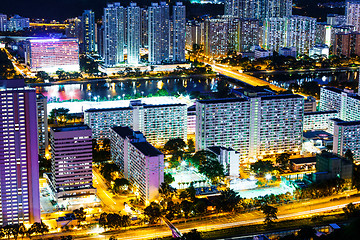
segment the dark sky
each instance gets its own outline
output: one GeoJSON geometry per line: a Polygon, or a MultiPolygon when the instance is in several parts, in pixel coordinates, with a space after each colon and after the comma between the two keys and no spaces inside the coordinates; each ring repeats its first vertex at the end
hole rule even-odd
{"type": "MultiPolygon", "coordinates": [[[[97,19],[100,19],[103,13],[103,8],[110,2],[119,2],[124,6],[128,6],[131,0],[120,0],[116,1],[98,0],[1,0],[0,8],[0,12],[9,15],[18,14],[24,17],[37,18],[44,18],[50,20],[54,19],[59,20],[80,16],[85,9],[92,9],[95,13],[97,19]]],[[[223,5],[209,6],[199,5],[189,7],[187,2],[187,14],[189,18],[208,13],[212,15],[223,14],[223,5]]],[[[133,2],[137,2],[140,7],[149,6],[153,2],[158,2],[161,0],[133,0],[133,2]]],[[[176,2],[176,0],[166,0],[169,2],[176,2]]],[[[183,2],[187,0],[179,0],[183,2]]]]}

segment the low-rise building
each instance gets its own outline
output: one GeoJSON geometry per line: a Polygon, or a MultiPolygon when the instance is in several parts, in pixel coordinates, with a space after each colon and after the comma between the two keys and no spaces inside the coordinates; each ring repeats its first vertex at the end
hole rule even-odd
{"type": "Polygon", "coordinates": [[[316,157],[316,171],[319,173],[324,173],[326,174],[322,174],[321,178],[329,179],[336,178],[340,178],[346,180],[351,180],[353,171],[353,163],[350,161],[336,154],[327,152],[322,152],[321,154],[317,154],[316,157]]]}
{"type": "Polygon", "coordinates": [[[304,158],[300,158],[290,159],[290,168],[291,170],[296,172],[303,171],[312,171],[316,169],[316,157],[308,157],[304,158]]]}
{"type": "Polygon", "coordinates": [[[214,146],[212,147],[208,147],[208,150],[212,152],[218,157],[218,161],[223,165],[225,171],[225,175],[235,177],[240,177],[240,171],[239,173],[240,165],[240,155],[238,152],[231,148],[227,148],[223,147],[214,146]]]}
{"type": "Polygon", "coordinates": [[[285,56],[285,57],[289,56],[295,58],[297,57],[297,52],[295,47],[283,47],[279,49],[279,55],[285,56]]]}
{"type": "Polygon", "coordinates": [[[323,57],[328,58],[329,56],[329,47],[325,44],[318,44],[309,50],[309,56],[312,58],[318,58],[323,57]]]}
{"type": "Polygon", "coordinates": [[[148,142],[142,133],[138,131],[134,131],[128,127],[113,127],[111,130],[111,152],[112,160],[119,166],[123,176],[129,180],[136,189],[143,201],[149,201],[157,199],[159,193],[158,192],[161,184],[164,180],[164,155],[157,149],[148,142]]]}

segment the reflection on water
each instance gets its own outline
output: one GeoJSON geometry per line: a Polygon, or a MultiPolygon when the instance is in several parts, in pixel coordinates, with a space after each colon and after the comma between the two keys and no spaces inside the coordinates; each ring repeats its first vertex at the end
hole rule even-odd
{"type": "Polygon", "coordinates": [[[359,77],[359,74],[357,70],[334,70],[330,71],[314,71],[310,72],[290,73],[281,73],[277,74],[269,73],[254,73],[254,76],[264,79],[276,85],[287,89],[291,83],[296,83],[300,85],[304,82],[308,82],[315,81],[321,85],[325,85],[332,81],[337,81],[341,82],[348,81],[358,81],[359,77]]]}
{"type": "Polygon", "coordinates": [[[166,90],[169,94],[176,93],[189,94],[194,91],[207,92],[215,90],[217,80],[214,78],[198,78],[180,78],[170,79],[148,80],[142,79],[136,80],[114,81],[110,82],[106,81],[100,81],[89,83],[42,86],[36,86],[37,92],[43,93],[51,101],[55,100],[60,101],[76,99],[81,100],[97,99],[100,97],[101,99],[106,98],[110,99],[115,98],[121,99],[127,96],[147,96],[150,94],[155,94],[158,90],[162,89],[166,90]]]}

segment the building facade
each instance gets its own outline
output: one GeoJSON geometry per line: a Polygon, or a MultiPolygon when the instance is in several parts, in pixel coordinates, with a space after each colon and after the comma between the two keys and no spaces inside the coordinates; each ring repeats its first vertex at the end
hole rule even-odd
{"type": "Polygon", "coordinates": [[[113,160],[119,167],[125,178],[129,180],[136,189],[139,194],[141,199],[145,202],[158,199],[160,185],[164,180],[164,155],[147,141],[142,133],[138,131],[134,131],[128,127],[115,127],[111,129],[111,155],[113,160]]]}
{"type": "Polygon", "coordinates": [[[344,56],[349,58],[353,56],[354,55],[360,56],[360,32],[350,32],[348,33],[339,33],[335,35],[334,54],[338,56],[344,56]]]}
{"type": "Polygon", "coordinates": [[[81,200],[92,195],[95,196],[96,190],[92,184],[92,144],[91,129],[85,125],[58,127],[54,127],[50,129],[51,142],[51,170],[52,170],[49,183],[54,195],[60,206],[67,207],[75,202],[76,197],[81,200]]]}
{"type": "Polygon", "coordinates": [[[340,155],[344,156],[345,152],[350,149],[353,154],[355,161],[360,161],[360,121],[343,121],[339,119],[333,119],[334,138],[333,143],[333,152],[340,155]]]}
{"type": "Polygon", "coordinates": [[[338,111],[334,110],[328,110],[330,111],[326,111],[306,112],[304,114],[303,127],[303,131],[308,131],[323,130],[327,132],[331,131],[330,123],[330,119],[339,117],[338,111]]]}
{"type": "Polygon", "coordinates": [[[7,27],[8,31],[18,31],[26,29],[24,28],[29,28],[30,24],[29,22],[29,18],[20,17],[19,15],[16,15],[12,17],[8,20],[7,27]]]}
{"type": "Polygon", "coordinates": [[[36,94],[37,115],[38,123],[38,139],[39,155],[43,157],[45,157],[49,142],[48,141],[48,130],[47,109],[47,99],[43,94],[39,93],[40,94],[36,94]]]}
{"type": "Polygon", "coordinates": [[[127,59],[127,63],[131,65],[135,65],[139,64],[140,60],[140,39],[141,35],[140,31],[141,29],[140,20],[141,12],[140,14],[140,9],[141,8],[136,5],[137,4],[132,2],[127,8],[127,59]]]}
{"type": "Polygon", "coordinates": [[[7,26],[8,22],[7,19],[7,15],[3,14],[0,14],[0,32],[7,31],[7,26]]]}
{"type": "Polygon", "coordinates": [[[23,80],[15,80],[0,80],[0,114],[1,118],[0,123],[0,173],[1,177],[0,186],[0,193],[1,197],[0,202],[0,226],[15,224],[40,222],[40,201],[39,178],[38,151],[37,127],[38,123],[36,105],[36,94],[34,89],[26,87],[23,80]]]}
{"type": "Polygon", "coordinates": [[[264,20],[262,45],[264,49],[272,51],[278,51],[282,47],[295,47],[297,51],[297,54],[308,54],[309,51],[315,44],[316,19],[314,18],[302,16],[297,16],[293,15],[295,16],[285,17],[267,18],[264,20]]]}
{"type": "Polygon", "coordinates": [[[104,62],[105,66],[110,67],[116,66],[124,62],[124,54],[125,36],[124,31],[125,33],[125,11],[123,7],[118,3],[114,3],[112,4],[108,4],[106,8],[104,8],[103,24],[104,28],[103,47],[103,54],[104,62]]]}
{"type": "Polygon", "coordinates": [[[217,156],[218,160],[222,165],[224,167],[224,171],[225,175],[237,178],[240,177],[240,170],[239,172],[240,166],[240,154],[231,148],[219,147],[213,146],[215,147],[209,147],[208,150],[212,152],[217,156]]]}
{"type": "Polygon", "coordinates": [[[360,1],[356,0],[347,0],[345,4],[345,11],[346,21],[348,25],[351,25],[355,27],[354,31],[360,32],[360,1]]]}
{"type": "Polygon", "coordinates": [[[85,10],[82,15],[82,21],[81,19],[82,25],[82,30],[83,38],[82,47],[82,51],[86,54],[88,54],[96,52],[96,32],[95,15],[93,11],[91,10],[85,10]]]}
{"type": "Polygon", "coordinates": [[[97,139],[110,138],[110,128],[116,126],[127,126],[132,128],[136,131],[141,131],[150,143],[156,146],[164,145],[170,138],[180,138],[186,141],[187,139],[187,106],[184,104],[174,104],[150,105],[139,103],[136,101],[131,103],[128,108],[106,109],[90,109],[84,112],[84,122],[90,126],[93,130],[93,138],[97,139]]]}
{"type": "Polygon", "coordinates": [[[169,9],[169,5],[165,2],[160,2],[160,5],[156,3],[152,3],[148,10],[148,33],[149,55],[149,62],[155,64],[160,64],[164,62],[168,62],[170,54],[170,48],[169,9]]]}
{"type": "Polygon", "coordinates": [[[172,47],[173,51],[173,55],[172,57],[174,62],[185,62],[185,41],[186,29],[185,24],[186,26],[186,9],[182,2],[176,2],[176,5],[173,6],[173,45],[172,47]]]}
{"type": "Polygon", "coordinates": [[[303,110],[304,103],[303,97],[296,95],[278,95],[276,96],[266,96],[236,99],[203,100],[196,103],[197,118],[196,123],[196,146],[197,150],[205,149],[212,146],[230,147],[239,152],[241,160],[246,162],[255,160],[268,155],[275,155],[284,152],[291,152],[295,154],[299,153],[301,149],[303,110]]]}
{"type": "Polygon", "coordinates": [[[26,48],[25,61],[33,72],[43,71],[53,73],[60,69],[71,72],[80,70],[79,61],[79,45],[77,39],[31,39],[27,41],[26,48]]]}
{"type": "Polygon", "coordinates": [[[239,23],[238,38],[238,44],[239,48],[237,50],[240,52],[249,52],[251,51],[251,47],[255,46],[259,46],[260,29],[259,20],[255,19],[240,19],[239,23]]]}

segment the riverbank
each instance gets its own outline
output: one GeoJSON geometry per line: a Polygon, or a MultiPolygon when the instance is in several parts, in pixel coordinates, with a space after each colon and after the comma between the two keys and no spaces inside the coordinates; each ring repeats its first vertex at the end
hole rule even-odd
{"type": "Polygon", "coordinates": [[[200,74],[180,75],[182,76],[176,75],[161,76],[153,77],[125,77],[107,78],[109,77],[103,78],[87,78],[77,79],[79,80],[74,79],[64,80],[46,83],[27,83],[27,85],[31,87],[42,86],[62,85],[71,84],[84,84],[91,83],[102,82],[106,81],[111,83],[112,82],[132,81],[145,80],[154,80],[171,79],[175,79],[196,78],[204,78],[215,77],[218,75],[214,73],[215,74],[200,74]]]}
{"type": "Polygon", "coordinates": [[[312,69],[307,69],[287,70],[268,70],[250,71],[245,72],[243,73],[251,75],[264,74],[283,74],[302,73],[311,73],[318,72],[322,73],[331,72],[340,72],[355,71],[360,69],[359,65],[355,67],[348,67],[332,68],[312,69]]]}

